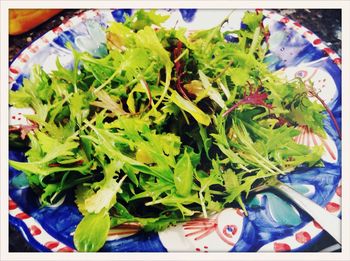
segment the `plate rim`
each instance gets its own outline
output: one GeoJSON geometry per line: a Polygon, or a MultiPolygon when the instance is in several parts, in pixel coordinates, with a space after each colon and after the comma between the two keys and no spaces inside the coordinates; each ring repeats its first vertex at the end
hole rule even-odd
{"type": "MultiPolygon", "coordinates": [[[[80,23],[87,19],[88,19],[100,14],[100,10],[104,11],[104,9],[83,9],[56,27],[38,36],[32,42],[21,49],[9,62],[9,85],[11,89],[16,78],[21,72],[12,66],[20,63],[24,64],[41,48],[52,42],[53,40],[63,32],[80,23]]],[[[293,29],[297,33],[304,36],[306,40],[316,48],[324,52],[333,62],[342,71],[341,65],[342,61],[341,57],[333,50],[320,38],[310,30],[294,20],[275,11],[264,9],[254,9],[258,12],[263,12],[264,16],[274,21],[283,23],[288,27],[293,29]]],[[[53,250],[48,248],[41,242],[36,239],[25,222],[16,216],[11,215],[11,209],[8,210],[9,218],[9,224],[13,225],[17,230],[21,232],[27,242],[35,249],[42,252],[56,252],[63,248],[63,251],[68,250],[68,252],[76,252],[76,250],[71,248],[59,240],[55,239],[60,245],[53,250]]],[[[308,246],[318,241],[326,232],[322,229],[322,230],[309,241],[301,246],[291,249],[292,252],[296,251],[301,251],[308,246]]],[[[36,219],[22,211],[22,212],[28,216],[26,219],[38,227],[48,235],[53,238],[55,238],[47,233],[41,225],[36,219]]],[[[342,185],[341,175],[337,187],[342,185]]],[[[8,194],[9,202],[13,201],[8,194]]],[[[332,197],[330,201],[336,196],[336,192],[332,197]]],[[[111,8],[107,10],[118,10],[118,8],[115,9],[111,8]]],[[[268,243],[268,244],[277,241],[275,240],[268,243]]],[[[17,208],[21,210],[21,209],[18,205],[17,208]]],[[[312,221],[309,222],[304,225],[311,223],[312,221]]],[[[133,8],[135,11],[137,8],[133,8]]],[[[197,8],[199,11],[201,8],[197,8]]]]}

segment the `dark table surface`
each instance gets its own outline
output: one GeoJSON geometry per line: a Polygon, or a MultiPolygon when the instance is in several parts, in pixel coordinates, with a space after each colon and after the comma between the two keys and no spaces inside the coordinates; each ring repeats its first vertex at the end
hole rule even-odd
{"type": "MultiPolygon", "coordinates": [[[[312,31],[327,43],[327,45],[341,56],[341,9],[276,9],[276,11],[298,22],[312,31]]],[[[65,20],[71,17],[82,10],[75,10],[67,9],[62,12],[38,27],[28,32],[18,36],[9,36],[9,60],[14,59],[19,52],[37,38],[46,32],[58,26],[65,20]]],[[[9,252],[37,252],[26,241],[20,232],[13,226],[9,225],[9,252]]],[[[311,246],[307,251],[312,252],[317,252],[336,243],[328,234],[324,233],[315,245],[311,246]]]]}

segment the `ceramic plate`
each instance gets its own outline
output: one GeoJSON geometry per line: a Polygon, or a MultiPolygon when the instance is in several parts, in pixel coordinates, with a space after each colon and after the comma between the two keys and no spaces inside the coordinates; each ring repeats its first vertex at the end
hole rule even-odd
{"type": "MultiPolygon", "coordinates": [[[[112,252],[162,252],[169,251],[208,252],[229,251],[233,252],[280,251],[302,251],[317,241],[323,229],[305,213],[285,199],[272,192],[267,191],[256,195],[246,203],[249,216],[244,216],[241,210],[230,208],[208,218],[197,219],[170,228],[160,233],[146,233],[138,230],[138,227],[131,224],[110,229],[108,240],[101,251],[112,252]]],[[[271,35],[269,41],[270,51],[266,61],[272,71],[279,71],[289,79],[296,76],[313,81],[317,90],[332,111],[339,125],[341,125],[341,59],[313,33],[292,20],[270,11],[263,11],[265,16],[264,22],[270,29],[271,35]]],[[[124,15],[130,15],[133,10],[90,10],[77,15],[39,38],[17,56],[10,66],[10,88],[16,89],[20,88],[23,78],[29,77],[33,64],[41,64],[45,71],[49,72],[55,68],[56,57],[66,67],[70,66],[73,58],[71,52],[65,47],[68,42],[75,48],[81,51],[87,51],[97,56],[103,56],[106,51],[104,47],[105,35],[102,28],[107,26],[109,22],[114,20],[122,22],[124,15]]],[[[24,174],[10,168],[9,199],[9,215],[10,223],[18,227],[31,245],[40,251],[75,251],[72,236],[78,223],[82,217],[74,204],[72,195],[67,195],[64,200],[53,206],[47,207],[40,207],[37,195],[29,187],[24,174]]],[[[321,145],[325,147],[325,152],[322,158],[325,168],[300,168],[296,171],[280,178],[284,182],[288,184],[335,215],[340,215],[341,180],[341,144],[334,125],[327,115],[325,122],[327,137],[322,138],[310,132],[308,128],[300,127],[301,133],[295,140],[309,146],[321,145]]],[[[209,28],[221,22],[232,11],[228,10],[205,10],[186,9],[182,10],[159,10],[159,12],[171,14],[170,19],[163,25],[168,27],[185,26],[191,31],[199,29],[209,28]]],[[[223,30],[238,29],[242,26],[241,21],[244,10],[234,10],[223,30]]],[[[22,115],[32,112],[28,110],[10,108],[10,125],[28,124],[22,115]]],[[[24,151],[11,150],[8,158],[25,161],[24,151]]],[[[228,41],[234,40],[234,36],[227,36],[228,41]]]]}

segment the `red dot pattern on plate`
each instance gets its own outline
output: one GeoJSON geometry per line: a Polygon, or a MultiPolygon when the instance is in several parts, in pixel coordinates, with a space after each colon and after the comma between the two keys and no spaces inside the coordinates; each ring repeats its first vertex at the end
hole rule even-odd
{"type": "Polygon", "coordinates": [[[23,63],[25,63],[29,60],[29,56],[27,54],[23,54],[22,52],[22,54],[18,56],[19,61],[23,63]]]}
{"type": "Polygon", "coordinates": [[[324,229],[322,227],[319,223],[314,220],[313,219],[313,223],[315,227],[319,229],[324,229]]]}
{"type": "Polygon", "coordinates": [[[49,43],[49,41],[46,37],[42,37],[41,40],[45,43],[49,43]]]}
{"type": "Polygon", "coordinates": [[[23,212],[19,213],[14,217],[24,220],[22,219],[27,219],[31,217],[27,214],[23,212]]]}
{"type": "Polygon", "coordinates": [[[339,58],[335,58],[333,61],[334,63],[338,65],[341,64],[341,58],[337,57],[339,58]]]}
{"type": "Polygon", "coordinates": [[[289,18],[285,17],[281,19],[280,22],[284,23],[288,23],[290,21],[289,18]]]}
{"type": "Polygon", "coordinates": [[[39,49],[39,47],[35,45],[30,45],[28,48],[29,51],[33,53],[36,53],[39,49]]]}
{"type": "Polygon", "coordinates": [[[30,233],[34,236],[41,234],[41,232],[40,227],[39,229],[36,225],[32,225],[30,228],[30,233]]]}
{"type": "Polygon", "coordinates": [[[301,26],[298,22],[294,22],[294,25],[298,27],[302,27],[301,26]]]}
{"type": "Polygon", "coordinates": [[[313,44],[317,45],[321,43],[321,40],[318,38],[314,40],[313,43],[313,44]]]}
{"type": "Polygon", "coordinates": [[[13,67],[10,67],[9,69],[11,73],[18,74],[19,73],[18,70],[13,67]]]}
{"type": "Polygon", "coordinates": [[[67,27],[71,27],[73,25],[71,21],[69,19],[63,22],[63,24],[67,27]]]}
{"type": "Polygon", "coordinates": [[[305,231],[301,231],[295,234],[296,241],[302,244],[303,244],[309,241],[310,239],[311,241],[311,237],[309,233],[305,231]]]}
{"type": "Polygon", "coordinates": [[[329,202],[326,206],[326,210],[332,213],[335,212],[336,212],[340,209],[340,205],[334,202],[329,202]]]}
{"type": "Polygon", "coordinates": [[[13,210],[17,208],[17,204],[12,200],[9,200],[9,210],[13,210]]]}
{"type": "Polygon", "coordinates": [[[64,247],[59,249],[58,248],[58,252],[73,252],[74,250],[72,248],[68,247],[64,247]]]}
{"type": "Polygon", "coordinates": [[[336,193],[340,198],[342,195],[342,186],[341,185],[337,187],[336,189],[336,193]]]}
{"type": "Polygon", "coordinates": [[[288,244],[284,243],[279,243],[275,242],[274,245],[274,251],[277,252],[284,252],[291,251],[291,247],[288,244]]]}
{"type": "Polygon", "coordinates": [[[51,249],[56,248],[59,244],[59,242],[55,241],[49,241],[45,243],[45,247],[49,249],[51,249]]]}
{"type": "Polygon", "coordinates": [[[331,49],[332,48],[327,47],[323,49],[324,52],[328,54],[328,55],[336,53],[331,49]]]}
{"type": "MultiPolygon", "coordinates": [[[[205,250],[209,247],[205,246],[203,247],[205,248],[203,252],[206,253],[208,253],[208,250],[205,250]]],[[[197,252],[201,252],[202,250],[199,248],[195,248],[196,253],[197,252]]]]}
{"type": "Polygon", "coordinates": [[[83,13],[78,14],[78,17],[83,21],[85,21],[87,18],[85,12],[81,12],[83,13]]]}
{"type": "Polygon", "coordinates": [[[54,32],[52,33],[58,34],[64,31],[63,30],[62,28],[58,26],[59,27],[57,27],[52,30],[54,32]]]}

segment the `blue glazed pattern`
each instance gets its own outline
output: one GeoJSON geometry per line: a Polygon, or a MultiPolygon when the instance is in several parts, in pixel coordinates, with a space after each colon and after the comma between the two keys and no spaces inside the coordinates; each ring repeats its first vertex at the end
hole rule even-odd
{"type": "Polygon", "coordinates": [[[193,21],[197,10],[195,9],[180,9],[181,14],[184,21],[187,22],[191,22],[193,21]]]}
{"type": "Polygon", "coordinates": [[[320,50],[316,49],[313,45],[297,32],[291,28],[287,28],[286,24],[280,23],[282,22],[277,22],[270,28],[271,36],[270,42],[274,42],[270,46],[270,50],[273,55],[271,56],[277,60],[277,63],[270,62],[270,70],[277,70],[283,67],[290,66],[294,66],[304,62],[304,63],[318,60],[327,55],[320,50]],[[275,58],[278,57],[279,59],[275,58]]]}
{"type": "Polygon", "coordinates": [[[125,15],[131,16],[130,15],[132,14],[132,10],[130,9],[118,9],[111,12],[111,14],[112,14],[115,21],[120,22],[125,22],[125,15]]]}
{"type": "MultiPolygon", "coordinates": [[[[250,197],[246,203],[249,215],[242,220],[244,229],[238,241],[231,250],[231,252],[255,252],[265,245],[277,240],[293,235],[312,220],[306,213],[295,207],[285,199],[279,197],[272,191],[259,193],[259,197],[250,197]],[[278,209],[284,209],[286,213],[278,213],[278,209]],[[276,205],[281,207],[276,209],[276,205]]],[[[295,67],[312,62],[309,67],[320,68],[330,75],[334,82],[337,92],[336,97],[330,101],[329,105],[340,127],[341,125],[341,71],[332,58],[327,56],[323,51],[316,47],[302,35],[285,24],[271,19],[270,23],[271,39],[270,51],[266,61],[269,65],[270,70],[275,71],[286,68],[295,67]]],[[[131,15],[133,10],[127,9],[104,11],[97,16],[92,16],[87,20],[72,27],[62,32],[46,45],[27,62],[22,66],[20,74],[15,78],[11,87],[15,90],[21,87],[23,79],[29,77],[31,66],[36,63],[42,64],[49,67],[48,60],[59,58],[65,67],[70,67],[72,63],[72,53],[67,47],[68,42],[73,48],[83,51],[87,51],[98,57],[104,56],[106,52],[105,43],[99,39],[98,26],[106,27],[108,22],[112,19],[119,22],[125,22],[125,15],[131,15]],[[85,41],[79,42],[79,37],[85,41]]],[[[32,217],[52,236],[69,247],[74,248],[72,234],[82,217],[75,205],[73,195],[67,195],[63,203],[55,207],[41,207],[35,193],[25,185],[22,174],[10,167],[9,172],[9,193],[11,198],[21,209],[32,217]]],[[[313,168],[301,167],[297,170],[285,176],[281,176],[280,180],[307,193],[310,186],[314,188],[314,192],[306,195],[321,206],[325,206],[333,197],[341,178],[341,142],[338,137],[333,122],[327,118],[325,122],[327,132],[330,138],[335,144],[338,156],[335,162],[324,162],[324,168],[313,168]]],[[[107,241],[101,252],[163,252],[167,251],[158,234],[140,232],[140,233],[119,239],[107,241]]],[[[31,244],[40,251],[51,251],[34,239],[25,223],[10,215],[10,222],[22,229],[31,244]]],[[[196,23],[196,18],[199,14],[196,9],[181,9],[177,11],[185,23],[196,23]]],[[[25,161],[24,152],[12,150],[9,153],[9,160],[25,161]]],[[[232,35],[227,35],[226,40],[234,42],[238,39],[232,35]]],[[[307,244],[299,247],[293,247],[292,251],[301,251],[307,244]]],[[[312,244],[319,236],[315,236],[307,243],[312,244]]],[[[175,12],[171,9],[170,14],[175,12]]]]}

